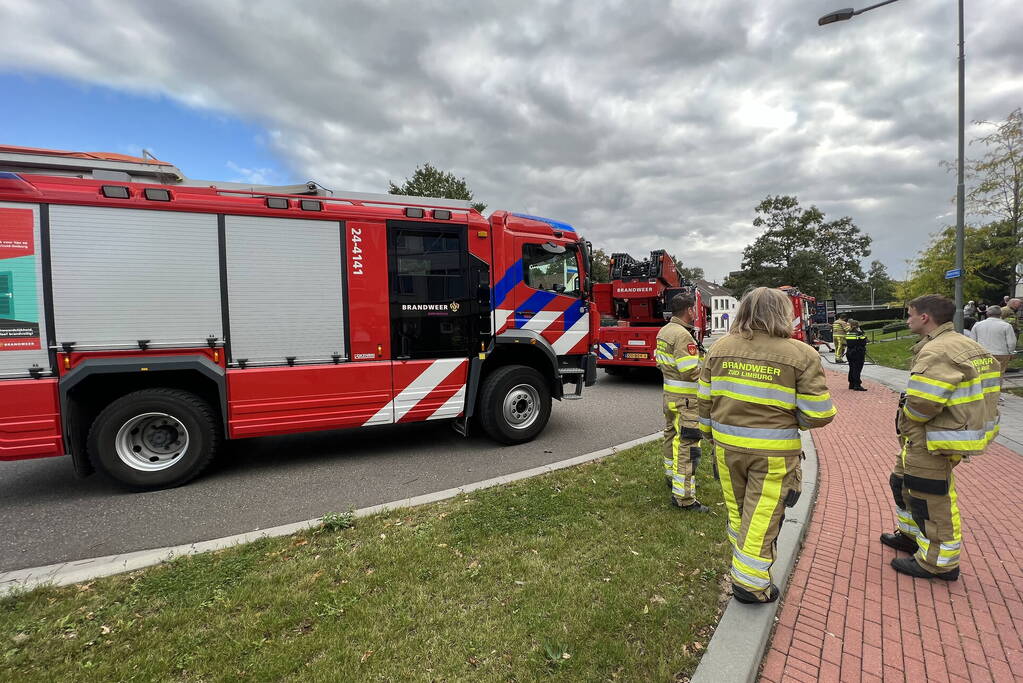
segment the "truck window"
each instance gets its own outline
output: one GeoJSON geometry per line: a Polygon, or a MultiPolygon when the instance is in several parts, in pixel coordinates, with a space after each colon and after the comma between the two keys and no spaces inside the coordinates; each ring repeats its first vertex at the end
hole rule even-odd
{"type": "Polygon", "coordinates": [[[568,250],[560,254],[553,254],[544,250],[540,244],[525,244],[523,248],[523,269],[525,283],[530,287],[576,297],[581,296],[579,280],[579,268],[576,250],[568,250]]]}

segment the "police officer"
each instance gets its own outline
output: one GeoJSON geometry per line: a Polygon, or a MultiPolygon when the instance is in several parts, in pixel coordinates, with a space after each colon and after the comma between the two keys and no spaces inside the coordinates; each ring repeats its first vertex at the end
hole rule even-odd
{"type": "Polygon", "coordinates": [[[976,342],[955,332],[951,322],[956,307],[952,301],[940,295],[925,295],[908,303],[908,327],[922,338],[913,348],[914,358],[904,402],[897,421],[903,445],[890,480],[898,521],[897,532],[881,534],[881,542],[895,549],[913,553],[912,557],[897,557],[890,562],[896,571],[915,577],[951,581],[958,580],[962,533],[953,469],[962,461],[983,452],[998,432],[999,364],[976,342]]]}
{"type": "Polygon", "coordinates": [[[862,386],[861,373],[865,361],[867,340],[861,329],[858,321],[851,319],[848,321],[849,329],[846,335],[847,356],[849,365],[848,381],[850,390],[859,391],[868,391],[862,386]]]}
{"type": "Polygon", "coordinates": [[[835,363],[844,363],[843,357],[845,353],[845,344],[848,327],[846,320],[848,317],[848,313],[841,313],[836,316],[832,326],[833,338],[835,346],[834,357],[835,363]]]}
{"type": "Polygon", "coordinates": [[[770,569],[775,557],[775,544],[784,515],[784,508],[793,506],[801,493],[801,428],[823,427],[837,414],[829,395],[819,355],[812,347],[791,338],[791,302],[782,291],[759,286],[742,299],[730,331],[709,350],[699,380],[700,429],[714,444],[715,463],[728,512],[727,531],[733,548],[731,571],[733,596],[743,603],[766,603],[776,601],[780,591],[771,581],[770,569]]]}
{"type": "Polygon", "coordinates": [[[663,443],[663,462],[665,475],[671,486],[672,503],[684,511],[706,512],[710,510],[697,500],[695,475],[701,457],[700,434],[698,427],[697,382],[699,374],[699,345],[694,338],[695,298],[687,294],[677,294],[670,302],[672,313],[670,321],[658,332],[655,356],[663,377],[663,411],[666,422],[663,443]]]}

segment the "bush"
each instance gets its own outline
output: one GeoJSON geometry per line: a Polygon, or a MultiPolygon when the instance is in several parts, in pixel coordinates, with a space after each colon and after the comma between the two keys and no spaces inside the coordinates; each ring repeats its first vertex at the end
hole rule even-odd
{"type": "Polygon", "coordinates": [[[878,329],[888,324],[894,324],[885,322],[887,321],[879,320],[881,321],[871,321],[860,324],[861,329],[865,331],[867,330],[878,329]]]}
{"type": "Polygon", "coordinates": [[[886,324],[882,329],[882,333],[888,333],[905,330],[908,330],[908,324],[904,321],[899,321],[886,324]]]}

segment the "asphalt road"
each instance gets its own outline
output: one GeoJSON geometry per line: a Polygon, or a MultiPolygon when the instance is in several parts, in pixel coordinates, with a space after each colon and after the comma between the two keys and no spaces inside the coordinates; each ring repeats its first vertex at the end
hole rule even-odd
{"type": "Polygon", "coordinates": [[[499,446],[480,434],[463,439],[446,424],[428,423],[232,441],[204,476],[181,488],[147,493],[128,493],[99,474],[77,480],[67,457],[0,463],[0,571],[5,571],[211,539],[299,521],[450,488],[570,458],[643,436],[662,429],[660,374],[613,378],[600,371],[598,384],[585,390],[583,400],[555,402],[548,428],[532,443],[511,447],[499,446]]]}

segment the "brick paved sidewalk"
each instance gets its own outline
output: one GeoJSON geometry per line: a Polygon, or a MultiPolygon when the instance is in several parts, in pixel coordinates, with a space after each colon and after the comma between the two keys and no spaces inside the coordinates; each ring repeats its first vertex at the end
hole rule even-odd
{"type": "Polygon", "coordinates": [[[869,393],[849,392],[845,375],[828,372],[829,385],[840,414],[831,426],[813,432],[820,466],[820,492],[802,552],[794,571],[763,667],[761,680],[773,683],[784,681],[1023,681],[1023,457],[996,443],[983,455],[955,468],[963,528],[962,575],[958,582],[925,581],[898,574],[888,565],[897,552],[879,543],[878,534],[897,528],[888,478],[897,448],[893,425],[898,396],[878,383],[866,382],[869,393]]]}

